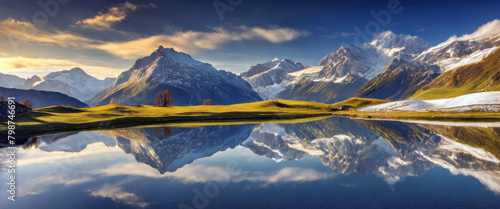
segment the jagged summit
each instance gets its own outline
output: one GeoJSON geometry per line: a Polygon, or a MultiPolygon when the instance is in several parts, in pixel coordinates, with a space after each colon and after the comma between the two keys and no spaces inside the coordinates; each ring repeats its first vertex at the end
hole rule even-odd
{"type": "Polygon", "coordinates": [[[403,59],[409,60],[432,46],[417,36],[412,36],[403,34],[397,35],[390,31],[386,31],[376,35],[370,43],[366,43],[361,46],[351,45],[340,47],[337,51],[330,54],[325,57],[318,64],[324,66],[324,69],[319,73],[319,77],[333,80],[344,77],[348,74],[356,74],[367,79],[371,79],[382,72],[383,70],[394,58],[399,57],[403,59]]]}
{"type": "Polygon", "coordinates": [[[403,34],[397,35],[391,31],[385,31],[375,36],[369,44],[379,50],[381,50],[389,56],[406,55],[412,55],[420,53],[427,49],[431,47],[431,44],[427,43],[420,37],[403,34]]]}
{"type": "Polygon", "coordinates": [[[428,49],[413,59],[415,61],[421,61],[430,65],[434,64],[439,66],[443,72],[455,69],[459,67],[475,63],[484,59],[497,50],[500,45],[500,24],[500,20],[494,20],[480,27],[474,32],[470,34],[466,34],[460,37],[455,36],[451,37],[446,41],[438,45],[428,49]]]}
{"type": "Polygon", "coordinates": [[[252,90],[250,85],[240,77],[232,73],[215,69],[211,64],[198,61],[194,59],[188,54],[179,52],[172,48],[166,48],[160,46],[151,55],[137,60],[133,66],[128,70],[119,75],[114,86],[106,90],[94,98],[91,105],[97,105],[106,104],[111,98],[115,98],[118,103],[131,105],[148,104],[152,104],[154,96],[158,91],[168,89],[172,91],[174,96],[174,105],[197,105],[202,103],[203,99],[210,98],[214,104],[229,104],[258,101],[262,99],[252,90]]]}
{"type": "Polygon", "coordinates": [[[295,72],[305,69],[309,66],[300,62],[295,62],[289,59],[282,59],[276,58],[272,60],[264,63],[261,63],[251,67],[247,72],[241,73],[241,76],[247,80],[250,84],[259,94],[262,98],[267,99],[271,99],[273,94],[279,92],[280,90],[291,77],[291,76],[287,74],[295,72]]]}
{"type": "Polygon", "coordinates": [[[152,55],[154,54],[159,57],[163,57],[169,61],[172,62],[180,64],[196,65],[205,64],[203,63],[193,59],[190,55],[183,52],[179,52],[177,51],[173,48],[164,48],[164,47],[160,45],[159,47],[152,55]]]}

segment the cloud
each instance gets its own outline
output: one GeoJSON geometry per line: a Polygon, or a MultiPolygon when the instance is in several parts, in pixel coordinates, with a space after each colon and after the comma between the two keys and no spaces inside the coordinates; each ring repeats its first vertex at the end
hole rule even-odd
{"type": "Polygon", "coordinates": [[[491,37],[498,36],[500,33],[500,22],[499,18],[489,22],[479,27],[474,33],[470,34],[466,34],[460,37],[454,36],[450,37],[446,42],[456,41],[471,40],[481,39],[491,37]]]}
{"type": "Polygon", "coordinates": [[[133,193],[125,191],[120,187],[108,185],[104,185],[103,187],[95,191],[88,191],[91,192],[91,196],[105,198],[109,198],[116,202],[137,207],[144,208],[149,207],[150,203],[144,201],[143,198],[133,193]]]}
{"type": "Polygon", "coordinates": [[[353,36],[356,34],[352,32],[337,32],[331,35],[320,35],[321,37],[330,39],[334,39],[340,37],[344,37],[344,38],[346,37],[353,36]]]}
{"type": "Polygon", "coordinates": [[[130,2],[126,2],[109,8],[104,12],[100,12],[92,18],[85,19],[77,22],[76,25],[80,25],[83,27],[98,29],[103,29],[110,28],[114,24],[122,21],[132,12],[138,9],[143,8],[156,8],[156,5],[152,4],[146,5],[136,5],[130,2]]]}
{"type": "Polygon", "coordinates": [[[125,69],[120,69],[108,67],[89,65],[69,60],[61,59],[33,58],[23,57],[17,56],[19,57],[0,57],[0,66],[1,72],[11,74],[17,75],[23,77],[30,77],[34,74],[41,76],[47,75],[49,73],[54,71],[67,70],[75,67],[79,67],[89,74],[97,78],[102,79],[108,77],[117,77],[125,69]]]}
{"type": "Polygon", "coordinates": [[[99,41],[94,40],[81,36],[58,30],[52,30],[52,31],[39,28],[29,22],[17,20],[10,18],[0,22],[0,32],[6,36],[22,41],[36,42],[45,45],[52,45],[56,44],[65,47],[71,46],[81,48],[86,48],[86,46],[91,45],[98,44],[99,41]]]}
{"type": "Polygon", "coordinates": [[[275,27],[271,28],[251,27],[244,26],[228,28],[214,28],[207,32],[195,31],[182,31],[169,35],[156,35],[130,40],[118,42],[108,42],[87,38],[83,36],[63,31],[38,28],[31,23],[17,20],[10,18],[0,23],[0,32],[7,36],[24,41],[36,42],[41,44],[50,45],[59,45],[65,48],[69,46],[81,49],[91,49],[104,51],[121,58],[128,59],[136,59],[148,55],[160,45],[167,47],[172,47],[177,50],[189,53],[193,53],[205,50],[215,50],[230,42],[238,42],[245,41],[262,40],[274,43],[280,43],[294,40],[309,35],[309,31],[303,31],[285,27],[283,28],[275,27]]]}
{"type": "Polygon", "coordinates": [[[418,32],[422,32],[426,31],[427,28],[423,27],[425,28],[420,28],[420,29],[416,31],[418,32]]]}
{"type": "Polygon", "coordinates": [[[0,68],[3,69],[8,69],[31,68],[42,67],[53,66],[55,67],[62,66],[77,65],[78,63],[71,61],[67,60],[55,59],[35,58],[31,58],[23,57],[17,56],[19,57],[0,57],[0,68]]]}
{"type": "Polygon", "coordinates": [[[293,40],[310,34],[306,31],[301,31],[289,28],[272,28],[268,29],[256,27],[247,27],[243,26],[234,29],[216,28],[209,32],[189,31],[175,33],[171,35],[157,35],[124,42],[111,42],[96,46],[96,48],[105,51],[121,58],[130,59],[142,57],[148,55],[160,45],[167,47],[172,47],[177,50],[192,53],[204,50],[214,50],[219,48],[224,44],[231,42],[237,42],[249,40],[264,40],[273,43],[280,43],[293,40]]]}

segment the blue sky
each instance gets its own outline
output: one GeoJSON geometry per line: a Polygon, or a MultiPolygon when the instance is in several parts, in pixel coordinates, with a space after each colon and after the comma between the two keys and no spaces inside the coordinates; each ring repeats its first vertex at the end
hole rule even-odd
{"type": "MultiPolygon", "coordinates": [[[[38,0],[11,1],[0,0],[0,72],[19,75],[25,77],[35,74],[43,76],[49,72],[78,66],[97,77],[116,76],[122,71],[129,69],[136,60],[149,54],[161,45],[191,54],[196,59],[211,63],[217,68],[228,70],[238,73],[247,70],[251,65],[277,58],[287,58],[315,66],[321,58],[334,51],[344,44],[359,44],[358,27],[369,39],[374,35],[369,33],[390,30],[397,34],[407,34],[419,36],[434,46],[454,35],[459,36],[472,33],[480,26],[495,19],[500,19],[500,1],[434,1],[412,0],[352,1],[305,1],[289,0],[285,1],[229,0],[179,0],[171,1],[149,0],[131,0],[127,1],[111,0],[89,0],[85,1],[69,0],[41,0],[41,2],[57,3],[58,11],[52,12],[54,5],[50,3],[49,12],[44,11],[38,0]],[[390,20],[381,24],[371,13],[389,14],[390,20]],[[214,6],[214,1],[218,5],[219,13],[214,6]]],[[[388,20],[387,16],[381,15],[383,21],[388,20]]]]}

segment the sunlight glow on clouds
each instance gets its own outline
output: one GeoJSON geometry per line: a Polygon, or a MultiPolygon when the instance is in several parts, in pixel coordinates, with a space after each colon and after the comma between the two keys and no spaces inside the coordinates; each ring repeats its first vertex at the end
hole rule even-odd
{"type": "Polygon", "coordinates": [[[117,77],[124,69],[119,69],[108,67],[97,66],[84,64],[69,60],[57,59],[36,58],[18,57],[0,57],[0,67],[3,73],[11,74],[15,74],[19,76],[27,78],[33,75],[37,75],[42,77],[54,71],[67,70],[77,67],[82,68],[88,74],[100,79],[103,79],[107,77],[117,77]]]}
{"type": "Polygon", "coordinates": [[[0,32],[6,36],[13,38],[20,41],[29,42],[36,42],[45,45],[52,45],[56,44],[61,46],[66,47],[70,46],[80,48],[87,48],[84,46],[95,44],[100,42],[78,35],[71,34],[71,33],[58,30],[51,31],[39,28],[32,24],[33,23],[8,18],[0,23],[0,32]]]}
{"type": "Polygon", "coordinates": [[[50,31],[50,30],[36,28],[32,23],[16,20],[10,18],[0,23],[0,33],[15,38],[25,41],[36,42],[41,44],[50,45],[56,44],[65,47],[71,46],[76,48],[95,49],[107,52],[118,57],[126,59],[136,59],[148,55],[160,45],[167,47],[172,47],[179,51],[190,53],[198,52],[204,50],[215,50],[220,48],[225,44],[232,42],[236,42],[260,40],[270,42],[275,44],[294,40],[303,37],[308,36],[311,32],[297,30],[289,28],[271,28],[249,27],[244,26],[236,27],[230,29],[219,27],[207,32],[193,31],[183,31],[175,33],[171,35],[155,35],[128,41],[116,42],[105,42],[84,37],[80,35],[70,33],[57,30],[50,31]]]}
{"type": "Polygon", "coordinates": [[[141,8],[146,8],[150,7],[152,8],[156,8],[156,5],[152,4],[146,5],[136,5],[129,2],[125,2],[120,4],[116,6],[111,7],[105,12],[100,12],[95,16],[91,18],[85,19],[77,22],[76,24],[82,26],[96,29],[100,29],[109,28],[115,23],[123,21],[129,14],[129,13],[141,8]]]}
{"type": "Polygon", "coordinates": [[[107,52],[122,58],[129,59],[139,58],[148,55],[160,45],[170,48],[171,47],[179,51],[190,53],[206,50],[214,50],[219,48],[224,44],[231,42],[237,42],[253,40],[264,40],[273,43],[280,43],[297,39],[297,38],[309,35],[308,31],[301,31],[289,28],[273,28],[267,29],[256,27],[251,28],[243,26],[234,29],[216,28],[209,32],[190,31],[178,32],[172,35],[157,35],[129,41],[121,42],[111,42],[96,46],[96,48],[107,52]]]}
{"type": "Polygon", "coordinates": [[[0,68],[5,69],[14,69],[27,68],[46,67],[50,66],[57,67],[65,66],[78,65],[78,63],[67,60],[54,59],[34,58],[21,57],[17,56],[19,57],[0,57],[0,68]]]}

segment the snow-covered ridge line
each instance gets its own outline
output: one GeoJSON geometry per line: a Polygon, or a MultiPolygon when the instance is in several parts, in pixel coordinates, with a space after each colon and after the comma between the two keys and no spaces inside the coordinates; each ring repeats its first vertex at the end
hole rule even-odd
{"type": "Polygon", "coordinates": [[[425,111],[429,110],[452,111],[458,111],[462,112],[469,111],[476,109],[476,106],[488,110],[495,110],[498,105],[500,105],[500,91],[496,91],[492,92],[486,92],[474,93],[461,96],[449,99],[426,100],[416,99],[405,100],[393,102],[361,108],[360,111],[370,112],[375,111],[425,111]]]}

